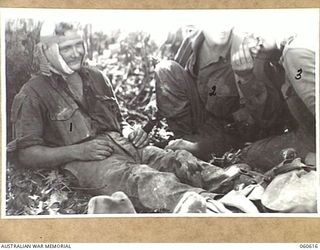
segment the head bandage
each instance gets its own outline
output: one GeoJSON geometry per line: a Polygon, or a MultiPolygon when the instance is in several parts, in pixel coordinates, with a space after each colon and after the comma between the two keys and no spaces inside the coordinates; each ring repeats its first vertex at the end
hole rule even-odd
{"type": "MultiPolygon", "coordinates": [[[[44,23],[40,35],[40,42],[37,44],[35,52],[35,57],[37,57],[39,61],[41,73],[45,75],[51,75],[53,72],[65,76],[75,72],[70,68],[62,57],[59,50],[59,43],[66,41],[72,40],[76,40],[83,41],[82,37],[77,30],[72,28],[72,26],[67,28],[63,31],[57,30],[57,25],[52,23],[44,23]]],[[[82,62],[84,59],[82,57],[82,62]]]]}

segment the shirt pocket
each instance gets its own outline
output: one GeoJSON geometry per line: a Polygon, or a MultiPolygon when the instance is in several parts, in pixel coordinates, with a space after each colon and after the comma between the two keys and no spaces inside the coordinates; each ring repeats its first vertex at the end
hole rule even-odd
{"type": "Polygon", "coordinates": [[[91,129],[90,120],[82,114],[77,106],[73,105],[74,106],[67,106],[63,107],[58,110],[49,110],[49,122],[53,127],[55,132],[59,134],[62,139],[64,145],[69,145],[77,143],[82,141],[92,136],[93,136],[91,129]]]}
{"type": "Polygon", "coordinates": [[[207,94],[206,109],[215,116],[227,119],[230,118],[231,114],[239,108],[239,96],[238,91],[235,84],[234,76],[232,71],[224,73],[217,77],[212,76],[209,79],[206,86],[207,88],[207,94]]]}

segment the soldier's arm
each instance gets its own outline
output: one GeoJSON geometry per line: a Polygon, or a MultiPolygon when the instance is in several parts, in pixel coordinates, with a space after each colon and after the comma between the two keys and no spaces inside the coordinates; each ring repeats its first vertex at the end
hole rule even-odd
{"type": "Polygon", "coordinates": [[[21,149],[18,150],[18,158],[21,163],[26,166],[32,168],[36,168],[40,167],[45,168],[53,168],[75,160],[80,160],[80,150],[78,149],[79,145],[74,145],[59,147],[50,147],[39,145],[34,145],[36,146],[31,146],[27,148],[21,149]]]}
{"type": "Polygon", "coordinates": [[[314,51],[304,48],[290,48],[285,54],[283,64],[284,69],[291,85],[294,89],[297,94],[301,99],[312,114],[315,115],[315,55],[314,51]]]}
{"type": "Polygon", "coordinates": [[[272,126],[282,112],[282,107],[283,101],[280,90],[280,87],[274,81],[277,79],[271,79],[273,69],[270,65],[270,59],[274,52],[260,52],[255,59],[252,58],[248,47],[246,44],[242,44],[238,52],[233,56],[232,61],[233,67],[235,74],[236,83],[239,89],[240,95],[242,95],[244,102],[243,106],[251,116],[253,118],[254,122],[260,125],[260,127],[267,128],[272,126]]]}
{"type": "Polygon", "coordinates": [[[59,166],[72,161],[96,161],[103,160],[112,155],[113,149],[108,141],[101,139],[94,139],[79,144],[57,147],[49,147],[41,145],[36,145],[28,147],[23,149],[19,149],[18,152],[19,161],[25,165],[32,168],[42,167],[43,168],[51,168],[59,166]]]}
{"type": "Polygon", "coordinates": [[[263,128],[267,128],[273,125],[279,117],[282,112],[282,106],[284,102],[280,90],[275,87],[273,83],[269,80],[266,72],[265,72],[266,61],[256,61],[254,71],[245,77],[235,77],[238,81],[239,88],[244,96],[244,102],[243,106],[245,110],[246,109],[253,119],[253,121],[263,128]]]}
{"type": "Polygon", "coordinates": [[[16,152],[21,164],[30,167],[44,167],[49,168],[54,167],[75,159],[76,158],[75,151],[73,146],[61,147],[53,148],[45,146],[45,144],[43,136],[45,113],[42,103],[34,93],[28,86],[22,89],[19,94],[15,96],[12,107],[11,114],[11,120],[13,128],[13,140],[9,145],[14,145],[13,147],[16,152]]]}
{"type": "Polygon", "coordinates": [[[12,110],[13,140],[11,144],[16,152],[21,164],[31,167],[37,167],[52,168],[71,161],[80,160],[102,160],[110,156],[113,151],[111,147],[107,141],[99,139],[95,139],[79,144],[64,146],[49,147],[46,143],[44,136],[45,116],[46,112],[42,103],[32,91],[23,89],[15,98],[13,103],[12,110]]]}

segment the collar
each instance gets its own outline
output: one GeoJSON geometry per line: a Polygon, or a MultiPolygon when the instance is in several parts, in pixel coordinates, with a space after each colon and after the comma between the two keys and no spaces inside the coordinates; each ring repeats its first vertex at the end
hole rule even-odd
{"type": "MultiPolygon", "coordinates": [[[[51,85],[55,88],[56,88],[65,87],[63,86],[67,83],[66,82],[63,76],[59,74],[53,72],[50,76],[46,76],[50,79],[51,82],[51,85]]],[[[82,79],[84,85],[87,85],[87,83],[89,80],[90,74],[89,76],[89,71],[87,67],[81,67],[81,68],[78,72],[80,76],[82,79]]]]}
{"type": "Polygon", "coordinates": [[[206,39],[204,38],[202,45],[200,48],[198,53],[199,57],[199,69],[203,68],[209,65],[210,64],[218,62],[221,58],[227,59],[227,56],[229,53],[231,46],[231,45],[233,34],[231,30],[230,36],[226,44],[220,45],[212,44],[214,45],[209,45],[206,39]]]}

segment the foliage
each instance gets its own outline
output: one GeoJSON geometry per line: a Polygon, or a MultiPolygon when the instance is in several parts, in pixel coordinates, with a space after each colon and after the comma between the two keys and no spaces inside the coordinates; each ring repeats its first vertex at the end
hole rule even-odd
{"type": "MultiPolygon", "coordinates": [[[[155,58],[159,52],[157,45],[153,42],[149,34],[140,31],[123,34],[118,30],[109,34],[99,33],[91,34],[90,25],[86,25],[84,29],[85,40],[88,48],[88,64],[98,67],[111,80],[124,117],[131,125],[140,124],[144,125],[155,115],[154,76],[154,69],[157,61],[155,58]]],[[[9,160],[6,171],[7,185],[6,195],[7,215],[42,215],[75,214],[86,213],[87,204],[92,195],[72,187],[71,181],[58,170],[32,169],[25,169],[20,167],[12,161],[12,157],[8,155],[9,160]]],[[[10,109],[14,95],[19,91],[22,86],[37,69],[33,61],[33,49],[39,38],[41,23],[23,19],[17,19],[7,21],[6,30],[6,56],[7,114],[10,114],[10,109]]],[[[166,121],[161,121],[151,132],[151,143],[158,145],[165,145],[166,140],[172,135],[167,129],[166,121]]],[[[8,140],[10,140],[10,121],[7,125],[8,140]]]]}
{"type": "MultiPolygon", "coordinates": [[[[11,107],[14,96],[16,95],[22,86],[30,77],[33,72],[34,74],[36,70],[33,58],[34,46],[39,40],[40,31],[42,23],[40,22],[36,22],[31,19],[12,19],[7,21],[6,26],[5,32],[6,70],[6,76],[7,104],[6,102],[7,107],[11,107]]],[[[8,135],[11,135],[11,127],[8,122],[7,127],[8,135]]],[[[11,119],[9,116],[10,112],[7,112],[7,120],[11,119]]],[[[10,136],[7,137],[10,139],[10,136]]]]}
{"type": "Polygon", "coordinates": [[[30,169],[18,168],[9,163],[7,166],[7,194],[6,198],[7,208],[7,215],[48,215],[71,214],[80,214],[86,212],[88,200],[92,197],[90,195],[82,191],[73,192],[70,180],[59,172],[59,170],[52,170],[40,169],[36,170],[30,169]]]}

